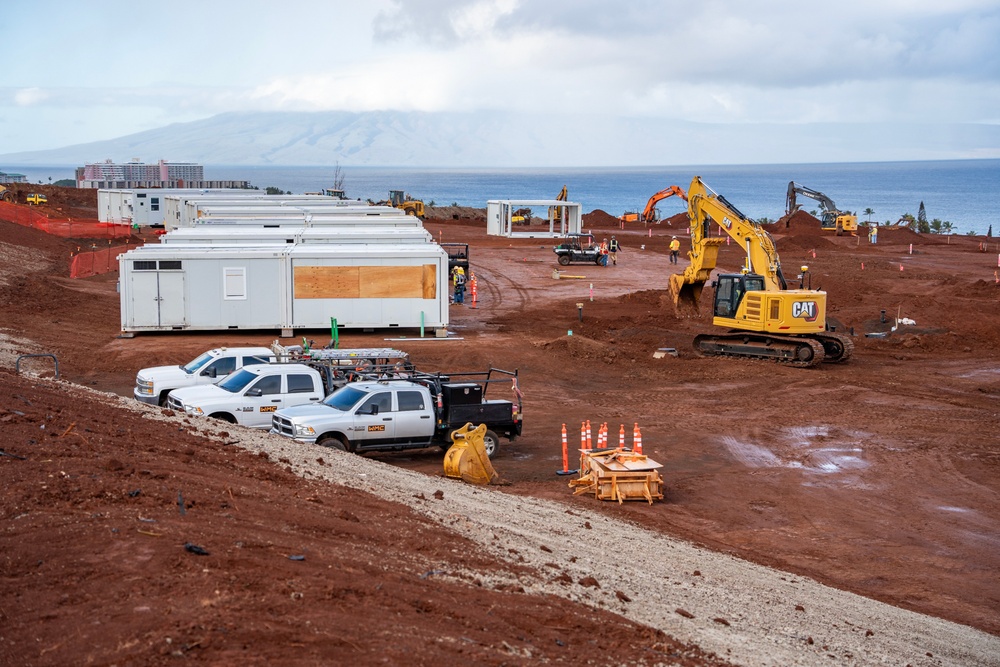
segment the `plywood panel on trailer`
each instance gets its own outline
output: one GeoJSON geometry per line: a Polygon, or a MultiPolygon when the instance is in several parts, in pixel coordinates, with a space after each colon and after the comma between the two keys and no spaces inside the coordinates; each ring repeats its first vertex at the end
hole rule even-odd
{"type": "Polygon", "coordinates": [[[294,266],[294,299],[305,299],[409,298],[428,299],[436,298],[436,267],[432,264],[415,266],[364,266],[342,267],[320,266],[294,266]]]}

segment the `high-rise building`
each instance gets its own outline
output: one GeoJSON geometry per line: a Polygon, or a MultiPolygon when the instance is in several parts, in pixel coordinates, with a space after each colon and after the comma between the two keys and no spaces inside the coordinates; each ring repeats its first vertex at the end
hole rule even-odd
{"type": "Polygon", "coordinates": [[[250,186],[246,181],[204,181],[204,166],[192,163],[173,163],[161,160],[154,164],[143,163],[137,157],[126,163],[115,163],[109,159],[103,162],[88,164],[76,170],[77,188],[113,189],[150,188],[245,188],[250,186]]]}

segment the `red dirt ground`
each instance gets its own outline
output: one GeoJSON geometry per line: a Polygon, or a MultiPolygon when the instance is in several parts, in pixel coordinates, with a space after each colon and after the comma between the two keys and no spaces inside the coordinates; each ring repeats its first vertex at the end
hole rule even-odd
{"type": "MultiPolygon", "coordinates": [[[[618,267],[567,266],[579,279],[553,280],[553,240],[487,238],[481,213],[442,209],[425,223],[439,241],[468,241],[480,287],[478,308],[452,306],[452,329],[461,341],[392,341],[423,367],[449,370],[518,369],[525,398],[525,436],[504,446],[494,464],[511,485],[504,490],[587,506],[681,538],[899,606],[1000,634],[1000,457],[995,434],[1000,431],[1000,317],[996,241],[979,237],[938,237],[882,228],[875,247],[865,237],[833,236],[805,213],[771,227],[786,269],[808,263],[813,287],[827,290],[830,322],[855,336],[855,357],[848,363],[801,370],[761,361],[700,358],[691,351],[692,336],[713,327],[707,314],[679,319],[667,302],[669,235],[687,236],[685,217],[622,230],[613,216],[600,211],[585,216],[585,228],[623,242],[618,267]],[[613,441],[621,426],[641,425],[645,452],[664,465],[667,498],[659,503],[610,504],[572,495],[562,477],[559,433],[564,422],[572,440],[582,420],[610,423],[613,441]],[[882,339],[897,317],[915,320],[882,339]],[[661,347],[677,348],[679,357],[652,358],[661,347]]],[[[353,491],[299,479],[277,465],[206,439],[162,427],[4,370],[3,447],[3,538],[0,662],[7,664],[162,664],[181,655],[211,664],[411,661],[421,664],[522,664],[540,659],[586,662],[596,653],[617,663],[716,664],[717,659],[603,611],[508,590],[436,581],[433,570],[461,572],[503,567],[407,509],[353,491]],[[211,566],[181,547],[186,543],[223,545],[211,566]],[[436,638],[457,633],[468,641],[446,645],[436,638]]],[[[32,352],[56,354],[63,379],[130,397],[135,373],[140,367],[182,362],[215,345],[270,343],[278,332],[143,335],[121,340],[115,274],[74,281],[65,276],[69,252],[78,244],[0,221],[0,335],[33,341],[32,352]]],[[[430,450],[373,456],[395,465],[439,476],[442,453],[430,450]]],[[[341,334],[342,347],[387,345],[384,332],[341,334]]],[[[720,268],[736,271],[743,258],[737,244],[722,246],[720,268]]],[[[25,367],[45,372],[52,362],[34,358],[25,367]]],[[[330,332],[315,331],[307,335],[325,345],[330,332]]]]}

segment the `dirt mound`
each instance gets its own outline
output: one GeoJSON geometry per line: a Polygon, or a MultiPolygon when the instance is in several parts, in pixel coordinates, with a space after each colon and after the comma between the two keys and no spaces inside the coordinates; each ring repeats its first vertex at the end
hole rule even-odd
{"type": "Polygon", "coordinates": [[[920,234],[905,226],[880,226],[878,232],[877,243],[880,245],[886,244],[891,245],[939,245],[948,243],[948,238],[935,234],[920,234]]]}
{"type": "Polygon", "coordinates": [[[5,185],[14,195],[15,203],[26,204],[28,194],[45,194],[48,203],[32,207],[54,218],[97,218],[97,196],[98,190],[37,184],[14,183],[5,185]]]}
{"type": "Polygon", "coordinates": [[[618,227],[619,223],[618,218],[600,209],[595,209],[594,211],[582,215],[582,223],[585,228],[593,228],[608,229],[618,227]]]}
{"type": "Polygon", "coordinates": [[[482,208],[459,206],[425,206],[424,220],[447,221],[451,221],[459,223],[485,224],[486,218],[486,209],[482,208]]]}

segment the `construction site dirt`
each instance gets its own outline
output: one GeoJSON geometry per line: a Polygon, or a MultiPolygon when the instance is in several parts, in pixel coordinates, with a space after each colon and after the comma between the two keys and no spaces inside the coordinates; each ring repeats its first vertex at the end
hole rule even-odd
{"type": "MultiPolygon", "coordinates": [[[[564,503],[566,522],[582,511],[985,633],[988,646],[1000,635],[1000,248],[993,238],[918,234],[904,228],[882,228],[877,239],[820,231],[819,222],[804,212],[770,226],[788,277],[808,266],[806,285],[828,292],[828,323],[854,336],[854,358],[845,363],[802,369],[762,360],[701,358],[691,349],[693,336],[713,329],[705,289],[700,314],[676,316],[667,290],[668,275],[684,268],[688,223],[683,215],[625,228],[602,210],[584,216],[584,230],[621,242],[617,266],[559,266],[553,252],[557,239],[487,236],[483,209],[429,208],[425,225],[437,241],[469,243],[476,300],[451,306],[450,336],[421,338],[419,331],[340,331],[340,347],[395,347],[409,352],[418,369],[516,369],[524,398],[524,436],[502,443],[493,465],[505,483],[497,493],[564,503]],[[580,425],[606,423],[616,445],[623,429],[627,446],[638,424],[645,455],[661,464],[664,499],[620,504],[575,495],[562,470],[562,428],[568,433],[569,468],[579,463],[580,425]],[[682,239],[681,265],[668,264],[670,236],[682,239]]],[[[517,544],[501,560],[462,534],[462,517],[442,522],[364,489],[303,476],[286,459],[233,446],[239,426],[129,411],[136,370],[184,362],[215,346],[270,344],[279,331],[142,334],[120,338],[116,273],[74,280],[67,277],[70,256],[81,244],[0,220],[0,662],[5,664],[167,664],[181,656],[203,664],[770,664],[735,641],[672,631],[690,615],[678,608],[662,625],[640,622],[627,612],[634,596],[617,590],[619,605],[594,603],[598,588],[610,589],[620,555],[611,552],[593,579],[575,578],[551,565],[542,578],[578,591],[577,595],[538,595],[517,580],[541,576],[517,544]]],[[[430,490],[414,502],[446,506],[458,481],[443,479],[441,449],[368,454],[363,459],[423,474],[430,490]]],[[[901,662],[954,665],[956,658],[914,648],[901,662]]],[[[722,245],[719,265],[739,271],[744,254],[738,244],[722,245]]],[[[811,635],[800,639],[804,665],[828,660],[811,635]]],[[[544,551],[589,531],[555,525],[544,551]]],[[[318,449],[303,455],[322,466],[341,453],[318,449]]],[[[321,346],[330,343],[330,331],[295,332],[321,346]]],[[[851,664],[868,662],[824,646],[825,654],[851,664]]],[[[733,618],[709,619],[717,632],[736,630],[733,618]]],[[[57,207],[60,188],[37,188],[57,207]]]]}

